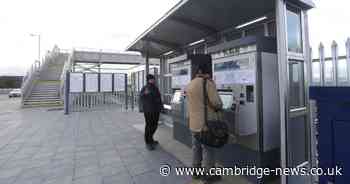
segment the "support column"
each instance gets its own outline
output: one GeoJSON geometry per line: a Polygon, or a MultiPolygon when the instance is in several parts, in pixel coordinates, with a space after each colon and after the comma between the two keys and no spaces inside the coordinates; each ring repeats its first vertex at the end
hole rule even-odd
{"type": "Polygon", "coordinates": [[[145,67],[146,77],[149,73],[149,53],[147,50],[146,55],[145,67]]]}
{"type": "Polygon", "coordinates": [[[164,69],[164,58],[162,57],[160,57],[159,66],[160,69],[159,74],[159,85],[160,91],[163,97],[164,100],[164,72],[165,74],[164,69]]]}
{"type": "MultiPolygon", "coordinates": [[[[313,112],[311,110],[311,105],[308,100],[309,98],[309,87],[312,82],[312,50],[310,46],[309,24],[307,11],[303,11],[302,14],[302,21],[303,27],[302,31],[304,44],[304,60],[306,68],[304,76],[306,76],[305,87],[305,99],[307,99],[305,104],[308,111],[308,112],[313,112]]],[[[314,163],[313,157],[314,159],[316,155],[313,150],[313,144],[317,144],[313,140],[313,127],[312,122],[313,122],[310,115],[310,113],[306,116],[307,118],[306,123],[307,123],[306,127],[308,132],[306,138],[307,138],[307,142],[306,144],[309,151],[308,158],[307,158],[309,162],[309,167],[313,167],[316,166],[316,159],[314,163]]],[[[307,179],[309,179],[309,183],[315,183],[315,182],[317,178],[313,176],[312,176],[307,179]]]]}
{"type": "Polygon", "coordinates": [[[64,92],[64,114],[67,115],[69,114],[69,100],[70,84],[70,72],[68,72],[67,71],[66,76],[64,83],[65,81],[64,92]]]}
{"type": "MultiPolygon", "coordinates": [[[[278,60],[279,82],[280,110],[281,132],[281,167],[286,169],[287,165],[287,134],[286,136],[287,130],[288,116],[289,112],[288,99],[288,65],[287,48],[288,50],[287,43],[287,31],[286,27],[287,23],[286,14],[286,4],[285,0],[276,0],[276,24],[277,34],[278,60]]],[[[282,175],[281,178],[281,184],[287,184],[287,177],[282,175]]]]}
{"type": "Polygon", "coordinates": [[[125,84],[124,82],[125,88],[125,108],[127,112],[128,108],[128,75],[126,74],[124,74],[124,77],[125,81],[124,79],[125,84]]]}

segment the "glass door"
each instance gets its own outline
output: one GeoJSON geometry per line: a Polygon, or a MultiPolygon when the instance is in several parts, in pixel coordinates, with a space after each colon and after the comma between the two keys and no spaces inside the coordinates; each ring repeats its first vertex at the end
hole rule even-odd
{"type": "MultiPolygon", "coordinates": [[[[304,61],[300,60],[289,60],[288,64],[289,76],[289,97],[288,101],[289,107],[289,120],[287,121],[286,132],[287,158],[287,168],[310,168],[309,161],[309,132],[308,107],[306,97],[307,92],[305,86],[305,66],[304,61]]],[[[302,176],[289,176],[287,180],[289,184],[299,184],[308,183],[308,177],[302,176]]]]}
{"type": "MultiPolygon", "coordinates": [[[[288,75],[287,79],[288,83],[288,118],[285,129],[286,141],[285,139],[286,147],[286,166],[289,168],[310,168],[309,160],[310,156],[310,130],[309,126],[310,124],[309,116],[308,93],[307,84],[308,77],[306,77],[308,65],[306,65],[307,61],[305,43],[305,38],[303,32],[303,14],[301,9],[291,4],[287,4],[286,12],[287,24],[287,37],[288,59],[287,70],[288,75]]],[[[303,184],[310,183],[310,179],[308,176],[297,175],[293,176],[287,176],[287,184],[303,184]]]]}

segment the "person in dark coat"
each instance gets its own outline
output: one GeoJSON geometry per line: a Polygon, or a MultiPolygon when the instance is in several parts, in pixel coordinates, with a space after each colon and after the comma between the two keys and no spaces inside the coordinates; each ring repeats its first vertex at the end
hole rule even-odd
{"type": "Polygon", "coordinates": [[[145,132],[144,137],[147,149],[152,150],[154,150],[155,146],[159,143],[153,139],[153,136],[157,129],[160,113],[163,108],[163,106],[160,92],[158,88],[155,84],[155,77],[152,75],[147,75],[147,83],[141,90],[140,94],[140,98],[142,105],[143,110],[146,124],[145,127],[145,132]]]}

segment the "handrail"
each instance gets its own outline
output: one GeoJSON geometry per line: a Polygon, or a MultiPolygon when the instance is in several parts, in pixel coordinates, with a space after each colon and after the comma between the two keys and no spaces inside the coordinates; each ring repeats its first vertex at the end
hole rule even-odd
{"type": "Polygon", "coordinates": [[[65,87],[66,73],[71,70],[72,61],[73,59],[72,60],[74,52],[73,50],[70,55],[68,57],[64,64],[64,66],[61,73],[60,80],[60,84],[59,95],[62,101],[63,99],[64,101],[64,91],[65,87]]]}
{"type": "Polygon", "coordinates": [[[23,78],[23,82],[21,87],[22,99],[22,105],[24,101],[24,100],[28,98],[29,94],[29,93],[32,89],[34,85],[33,86],[34,81],[38,75],[37,75],[39,70],[36,63],[38,63],[37,60],[36,62],[32,64],[30,68],[27,72],[26,76],[23,78]]]}
{"type": "Polygon", "coordinates": [[[56,53],[55,49],[53,52],[47,53],[45,57],[40,61],[36,61],[32,64],[30,68],[27,72],[26,76],[23,78],[23,82],[21,87],[22,97],[22,105],[23,105],[25,100],[29,97],[30,93],[32,90],[34,86],[34,81],[37,80],[40,74],[44,69],[48,68],[48,66],[50,62],[57,52],[59,52],[59,49],[56,53]]]}

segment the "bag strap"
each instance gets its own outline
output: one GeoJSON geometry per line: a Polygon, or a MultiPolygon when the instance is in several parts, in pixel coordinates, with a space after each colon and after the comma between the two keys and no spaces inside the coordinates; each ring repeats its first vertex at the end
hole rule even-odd
{"type": "MultiPolygon", "coordinates": [[[[203,78],[203,93],[204,113],[204,117],[205,125],[208,126],[208,109],[207,107],[211,105],[213,107],[211,104],[210,100],[208,96],[207,87],[207,79],[205,78],[203,78]]],[[[221,113],[217,112],[215,114],[217,115],[217,119],[222,119],[219,114],[221,113]]]]}
{"type": "Polygon", "coordinates": [[[207,108],[208,104],[207,86],[207,79],[205,78],[203,78],[203,95],[204,111],[204,122],[206,126],[208,126],[207,122],[208,118],[208,112],[207,108]]]}

